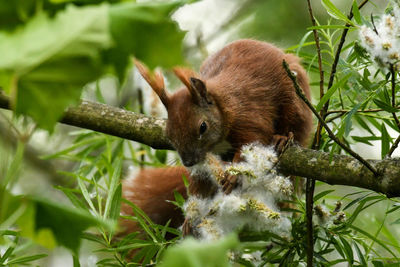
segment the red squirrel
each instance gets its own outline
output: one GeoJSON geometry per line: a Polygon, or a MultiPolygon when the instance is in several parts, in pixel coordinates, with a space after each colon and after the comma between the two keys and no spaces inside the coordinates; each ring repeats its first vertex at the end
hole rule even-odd
{"type": "MultiPolygon", "coordinates": [[[[139,71],[157,94],[168,111],[166,134],[187,168],[203,161],[207,152],[227,155],[227,152],[232,151],[231,161],[240,161],[240,148],[247,143],[258,142],[267,145],[285,142],[287,136],[293,134],[294,141],[305,147],[312,125],[311,112],[296,94],[293,84],[281,64],[285,60],[295,75],[307,98],[310,99],[310,91],[306,73],[300,64],[299,58],[290,54],[286,54],[280,49],[269,43],[253,40],[238,40],[228,45],[210,57],[202,64],[199,75],[185,68],[174,68],[175,75],[181,80],[185,87],[171,94],[165,89],[162,75],[158,72],[152,74],[140,62],[136,62],[139,71]]],[[[136,177],[137,185],[134,187],[126,183],[123,188],[125,198],[137,204],[158,223],[166,222],[174,208],[170,203],[168,212],[156,192],[170,200],[174,197],[169,190],[173,188],[182,194],[182,174],[189,175],[183,167],[173,167],[176,169],[144,170],[136,177]],[[135,197],[128,197],[132,195],[148,195],[147,199],[138,201],[135,197]],[[161,213],[154,212],[159,205],[161,213]],[[158,180],[153,184],[149,183],[154,180],[158,180]],[[153,200],[160,201],[157,205],[153,200]]],[[[206,179],[198,179],[190,177],[190,193],[206,197],[216,191],[206,179]]],[[[235,177],[228,177],[223,189],[229,193],[235,181],[235,177]]]]}

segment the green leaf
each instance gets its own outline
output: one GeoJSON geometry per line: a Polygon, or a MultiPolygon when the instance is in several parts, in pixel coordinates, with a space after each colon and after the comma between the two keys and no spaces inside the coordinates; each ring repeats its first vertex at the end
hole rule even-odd
{"type": "Polygon", "coordinates": [[[33,202],[35,205],[35,227],[36,231],[43,229],[50,229],[58,243],[59,244],[69,249],[76,254],[78,253],[80,245],[81,235],[84,230],[91,226],[101,226],[111,230],[113,227],[109,222],[101,220],[93,216],[89,213],[85,211],[49,201],[49,200],[35,198],[33,202]]]}
{"type": "Polygon", "coordinates": [[[93,213],[97,214],[97,211],[93,203],[89,193],[83,180],[81,176],[77,178],[78,182],[78,185],[83,196],[93,213]]]}
{"type": "Polygon", "coordinates": [[[10,236],[18,236],[19,234],[19,232],[10,230],[0,230],[0,236],[5,236],[9,235],[10,236]]]}
{"type": "Polygon", "coordinates": [[[396,220],[391,223],[391,225],[396,224],[400,224],[400,218],[396,220]]]}
{"type": "Polygon", "coordinates": [[[236,247],[239,242],[236,236],[232,234],[218,241],[212,242],[204,242],[195,240],[191,238],[186,239],[181,243],[166,250],[163,260],[159,267],[174,267],[178,266],[193,267],[201,267],[205,266],[212,267],[225,267],[230,266],[227,255],[228,250],[236,247]]]}
{"type": "Polygon", "coordinates": [[[25,21],[34,14],[35,11],[36,1],[16,0],[11,1],[2,1],[0,7],[0,30],[10,30],[25,21]]]}
{"type": "Polygon", "coordinates": [[[397,211],[399,208],[400,210],[400,203],[397,203],[393,204],[393,205],[391,209],[387,211],[387,214],[397,211]]]}
{"type": "Polygon", "coordinates": [[[2,256],[1,254],[0,260],[0,264],[4,263],[12,254],[16,247],[16,243],[12,243],[3,254],[2,256]]]}
{"type": "Polygon", "coordinates": [[[340,236],[338,237],[343,245],[344,251],[347,257],[347,260],[352,264],[354,260],[353,251],[350,244],[348,242],[344,237],[340,236]]]}
{"type": "Polygon", "coordinates": [[[155,156],[160,163],[165,164],[166,164],[167,156],[167,150],[157,150],[156,149],[155,156]]]}
{"type": "Polygon", "coordinates": [[[2,57],[0,64],[0,76],[12,73],[14,84],[4,86],[11,96],[17,113],[31,116],[37,122],[38,126],[51,131],[55,123],[62,115],[66,107],[77,103],[81,94],[82,86],[98,77],[102,73],[101,56],[100,52],[104,49],[111,47],[112,39],[109,32],[108,5],[102,5],[78,8],[71,5],[65,10],[60,12],[53,18],[47,16],[44,12],[40,12],[23,26],[12,32],[0,32],[0,53],[2,57]]]}
{"type": "Polygon", "coordinates": [[[346,135],[344,136],[348,136],[351,130],[352,124],[352,117],[357,111],[360,107],[362,103],[363,102],[360,102],[352,108],[350,112],[348,112],[344,120],[345,130],[344,134],[346,135]]]}
{"type": "Polygon", "coordinates": [[[325,94],[320,101],[316,107],[316,111],[320,111],[323,106],[331,97],[336,91],[339,88],[344,85],[347,81],[352,75],[352,73],[348,73],[350,74],[345,75],[342,79],[333,85],[325,94]]]}
{"type": "Polygon", "coordinates": [[[357,24],[361,25],[362,24],[362,20],[361,15],[359,10],[358,5],[356,0],[354,0],[353,3],[352,10],[354,17],[355,21],[356,19],[357,24]]]}
{"type": "Polygon", "coordinates": [[[329,0],[322,0],[322,3],[325,8],[330,16],[337,19],[341,20],[351,25],[353,25],[353,22],[348,19],[346,15],[345,15],[329,0]]]}
{"type": "Polygon", "coordinates": [[[118,251],[131,250],[153,245],[153,243],[146,241],[141,240],[133,241],[132,239],[132,244],[121,246],[119,246],[115,248],[106,248],[98,250],[99,251],[105,251],[109,252],[118,251]]]}
{"type": "Polygon", "coordinates": [[[375,135],[373,131],[371,130],[369,126],[360,115],[356,115],[355,117],[354,115],[354,118],[362,128],[368,131],[371,135],[375,135]]]}
{"type": "MultiPolygon", "coordinates": [[[[300,41],[300,43],[294,47],[293,47],[289,49],[293,49],[297,48],[296,55],[300,54],[299,53],[301,48],[305,46],[304,45],[307,39],[312,33],[312,31],[308,31],[302,38],[300,41]]],[[[315,42],[316,41],[312,42],[314,44],[315,42]]]]}
{"type": "Polygon", "coordinates": [[[374,99],[373,102],[380,108],[388,112],[393,113],[398,112],[398,109],[380,100],[376,99],[374,99]]]}
{"type": "Polygon", "coordinates": [[[111,201],[111,206],[110,211],[109,218],[113,220],[117,220],[119,216],[120,212],[121,201],[122,195],[122,185],[120,182],[119,184],[114,192],[113,197],[111,201]]]}
{"type": "Polygon", "coordinates": [[[28,256],[15,258],[11,260],[8,261],[7,264],[26,264],[26,263],[34,261],[38,259],[43,258],[49,256],[46,254],[38,254],[36,255],[28,256]]]}
{"type": "Polygon", "coordinates": [[[358,256],[360,263],[361,261],[362,266],[368,266],[365,259],[364,255],[361,251],[359,247],[355,241],[354,242],[354,239],[352,243],[355,248],[355,250],[358,256]]]}
{"type": "Polygon", "coordinates": [[[374,267],[384,267],[385,265],[380,261],[375,261],[377,260],[373,261],[372,262],[374,267]]]}
{"type": "Polygon", "coordinates": [[[185,202],[185,200],[183,196],[177,191],[174,191],[174,194],[175,202],[177,206],[182,208],[185,202]]]}
{"type": "Polygon", "coordinates": [[[316,26],[308,27],[307,30],[322,29],[346,29],[350,28],[345,26],[345,25],[320,25],[316,26]]]}
{"type": "Polygon", "coordinates": [[[381,246],[395,258],[398,259],[398,258],[394,252],[385,244],[380,240],[378,239],[368,232],[363,230],[363,229],[357,227],[353,225],[349,226],[354,229],[356,231],[364,235],[375,242],[381,246]]]}
{"type": "Polygon", "coordinates": [[[108,194],[104,211],[104,218],[109,218],[115,220],[118,218],[120,207],[122,191],[122,186],[120,183],[120,178],[122,166],[122,161],[120,157],[115,164],[115,168],[114,169],[111,177],[111,181],[108,194]]]}
{"type": "Polygon", "coordinates": [[[111,46],[111,38],[108,33],[108,7],[104,4],[99,6],[79,8],[70,5],[65,11],[59,12],[55,18],[50,18],[44,13],[40,13],[36,16],[23,27],[11,33],[4,32],[0,32],[0,51],[2,55],[2,59],[0,62],[0,69],[13,69],[19,76],[23,75],[39,65],[51,59],[55,59],[88,56],[95,57],[100,49],[104,49],[111,46]]]}
{"type": "Polygon", "coordinates": [[[186,176],[184,175],[182,175],[182,179],[184,184],[187,189],[188,189],[189,185],[189,182],[186,176]]]}
{"type": "MultiPolygon", "coordinates": [[[[22,142],[18,142],[17,147],[14,158],[13,159],[5,174],[4,173],[5,177],[2,179],[0,179],[0,189],[5,188],[3,189],[7,188],[11,189],[13,185],[17,182],[19,176],[19,172],[21,168],[21,162],[22,164],[25,148],[25,144],[22,142]]],[[[0,218],[1,220],[1,215],[0,218]]]]}
{"type": "Polygon", "coordinates": [[[183,63],[182,48],[182,41],[185,34],[180,30],[176,23],[171,20],[169,16],[172,12],[186,2],[184,1],[174,1],[170,2],[151,2],[137,3],[127,2],[113,5],[110,9],[110,24],[112,36],[119,47],[125,52],[134,54],[137,58],[145,62],[151,68],[158,66],[166,67],[166,68],[183,63]]]}
{"type": "Polygon", "coordinates": [[[323,191],[314,196],[314,202],[318,201],[319,199],[329,194],[330,193],[336,191],[334,190],[325,190],[327,191],[323,191]]]}
{"type": "Polygon", "coordinates": [[[370,146],[374,146],[373,145],[370,141],[369,143],[370,139],[371,138],[367,137],[351,136],[353,140],[357,142],[366,144],[370,146]]]}
{"type": "Polygon", "coordinates": [[[86,209],[86,207],[82,201],[82,200],[77,197],[73,192],[74,190],[72,189],[59,186],[54,187],[60,190],[66,195],[73,205],[77,208],[86,209]]]}

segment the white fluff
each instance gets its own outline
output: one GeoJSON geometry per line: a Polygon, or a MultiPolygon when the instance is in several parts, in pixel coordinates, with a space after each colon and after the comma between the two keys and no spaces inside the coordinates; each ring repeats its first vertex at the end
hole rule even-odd
{"type": "Polygon", "coordinates": [[[227,195],[222,192],[221,188],[215,196],[209,199],[202,199],[197,197],[191,196],[185,205],[186,216],[191,222],[200,238],[206,240],[215,240],[234,231],[239,230],[245,227],[257,231],[270,231],[283,236],[289,236],[291,227],[290,221],[285,214],[281,213],[276,203],[293,193],[292,184],[288,178],[278,174],[275,168],[278,159],[273,147],[266,147],[257,143],[243,146],[241,155],[244,161],[237,163],[227,164],[223,164],[220,159],[210,154],[208,155],[205,163],[196,167],[193,171],[197,174],[207,174],[207,179],[214,179],[217,184],[223,174],[237,175],[241,185],[234,189],[231,194],[227,195]]]}
{"type": "Polygon", "coordinates": [[[371,28],[364,25],[361,27],[359,32],[362,46],[366,49],[378,64],[382,67],[389,68],[392,64],[396,69],[400,69],[400,8],[395,5],[392,13],[383,15],[381,17],[375,24],[376,32],[371,28]]]}

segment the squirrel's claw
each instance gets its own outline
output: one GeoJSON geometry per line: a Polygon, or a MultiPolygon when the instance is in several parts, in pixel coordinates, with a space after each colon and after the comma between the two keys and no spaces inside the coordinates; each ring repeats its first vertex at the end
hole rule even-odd
{"type": "Polygon", "coordinates": [[[222,181],[222,185],[223,191],[225,194],[230,194],[234,188],[238,185],[238,180],[236,175],[229,175],[227,178],[222,181]]]}
{"type": "Polygon", "coordinates": [[[273,135],[272,140],[272,145],[274,145],[274,148],[275,150],[279,155],[283,153],[290,144],[292,143],[294,136],[292,132],[289,132],[287,136],[279,135],[273,135]]]}

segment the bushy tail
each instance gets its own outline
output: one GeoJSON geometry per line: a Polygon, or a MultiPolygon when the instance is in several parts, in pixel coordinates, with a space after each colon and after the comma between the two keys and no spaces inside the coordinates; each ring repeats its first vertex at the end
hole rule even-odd
{"type": "MultiPolygon", "coordinates": [[[[174,191],[179,192],[186,200],[187,196],[186,188],[183,182],[183,176],[189,179],[189,174],[184,167],[169,167],[165,168],[143,169],[135,176],[129,177],[124,181],[122,186],[123,194],[123,198],[133,203],[145,212],[152,220],[155,224],[165,225],[171,219],[170,227],[178,227],[183,224],[184,217],[181,210],[176,206],[167,200],[175,201],[174,191]]],[[[136,231],[140,231],[140,226],[135,222],[131,220],[122,220],[120,223],[124,235],[136,231]]],[[[132,208],[124,202],[121,207],[122,214],[129,215],[133,215],[132,208]]]]}

